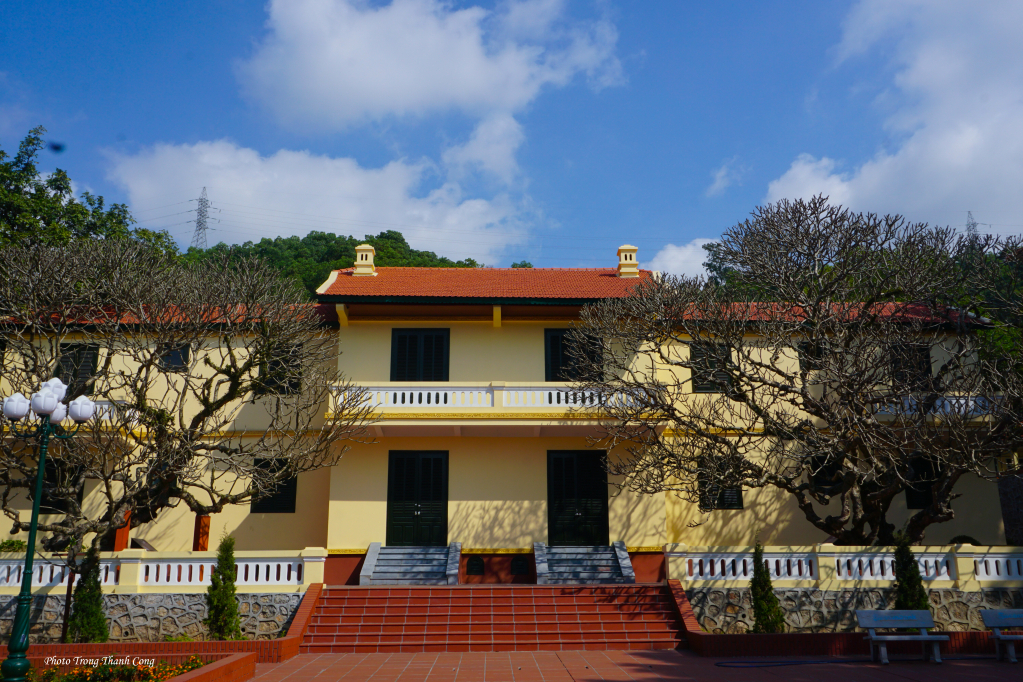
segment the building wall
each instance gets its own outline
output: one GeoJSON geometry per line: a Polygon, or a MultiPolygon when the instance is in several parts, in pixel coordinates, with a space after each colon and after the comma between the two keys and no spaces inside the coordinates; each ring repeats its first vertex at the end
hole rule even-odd
{"type": "MultiPolygon", "coordinates": [[[[757,532],[764,545],[810,545],[827,541],[827,535],[814,527],[796,505],[794,497],[776,488],[743,491],[744,509],[701,512],[696,504],[669,493],[666,501],[668,542],[697,546],[752,545],[757,532]]],[[[931,526],[927,533],[925,544],[946,544],[952,537],[962,534],[970,535],[984,544],[1005,544],[1005,535],[996,483],[970,475],[960,479],[955,490],[962,495],[951,503],[956,515],[952,521],[931,526]]],[[[900,493],[894,500],[887,518],[900,528],[916,510],[907,510],[904,494],[900,493]]],[[[839,511],[838,501],[829,505],[832,514],[839,511]]],[[[827,514],[826,508],[818,506],[818,514],[827,514]]]]}
{"type": "MultiPolygon", "coordinates": [[[[448,541],[461,541],[464,548],[530,548],[533,542],[547,542],[547,450],[586,449],[586,440],[581,438],[452,438],[380,438],[377,443],[355,446],[331,472],[329,525],[327,547],[331,549],[363,549],[372,542],[385,542],[388,452],[392,450],[447,450],[449,455],[448,541]]],[[[624,540],[629,546],[661,546],[666,541],[664,495],[643,496],[621,491],[609,484],[609,523],[611,540],[624,540]]]]}
{"type": "MultiPolygon", "coordinates": [[[[289,514],[251,514],[249,504],[228,506],[222,513],[212,515],[209,537],[210,549],[215,549],[218,541],[225,533],[236,537],[238,550],[298,550],[308,547],[325,547],[327,533],[327,512],[330,486],[330,475],[328,469],[303,473],[299,476],[296,512],[289,514]]],[[[183,503],[174,508],[165,509],[156,521],[131,529],[130,537],[144,539],[159,551],[190,551],[192,547],[195,515],[183,503]]],[[[97,481],[87,481],[83,507],[91,515],[102,515],[105,503],[97,481]]],[[[24,496],[16,500],[16,506],[31,509],[28,501],[24,496]]],[[[59,518],[52,515],[41,515],[41,523],[59,518]]],[[[27,539],[27,532],[10,537],[27,539]]]]}
{"type": "Polygon", "coordinates": [[[386,382],[390,380],[391,336],[393,328],[450,328],[450,382],[530,381],[545,382],[544,328],[566,328],[569,322],[533,322],[505,321],[501,327],[494,327],[492,322],[465,322],[461,321],[441,322],[404,321],[400,322],[354,322],[339,330],[340,351],[339,366],[354,381],[368,383],[386,382]]]}

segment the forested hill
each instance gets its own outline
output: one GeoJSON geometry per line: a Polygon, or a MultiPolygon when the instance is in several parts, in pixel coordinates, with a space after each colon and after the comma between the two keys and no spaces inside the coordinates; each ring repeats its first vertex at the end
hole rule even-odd
{"type": "Polygon", "coordinates": [[[272,264],[284,275],[298,279],[313,298],[316,288],[325,281],[332,270],[353,267],[355,260],[355,246],[367,242],[376,248],[375,264],[379,266],[452,267],[476,268],[483,265],[469,258],[455,262],[432,252],[412,249],[400,232],[389,230],[374,236],[368,235],[362,239],[314,231],[301,238],[295,236],[289,237],[265,238],[257,243],[249,242],[239,245],[218,244],[204,251],[191,247],[185,257],[193,261],[230,252],[233,258],[257,255],[272,264]]]}

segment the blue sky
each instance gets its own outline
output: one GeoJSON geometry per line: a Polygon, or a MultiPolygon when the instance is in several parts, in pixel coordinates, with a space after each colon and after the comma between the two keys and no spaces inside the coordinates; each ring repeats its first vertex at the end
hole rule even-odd
{"type": "Polygon", "coordinates": [[[637,244],[644,267],[698,273],[704,244],[764,202],[824,192],[857,210],[903,213],[916,220],[963,226],[969,209],[987,232],[1023,232],[1023,52],[1017,47],[1023,4],[1016,1],[862,0],[855,2],[651,2],[532,0],[481,2],[319,0],[75,3],[39,1],[0,4],[0,146],[11,153],[29,128],[42,123],[64,152],[45,152],[44,169],[65,168],[79,187],[128,204],[143,226],[165,227],[187,247],[195,198],[205,186],[218,213],[209,240],[235,242],[318,230],[357,235],[400,229],[415,247],[501,266],[523,258],[539,266],[612,266],[620,243],[637,244]]]}

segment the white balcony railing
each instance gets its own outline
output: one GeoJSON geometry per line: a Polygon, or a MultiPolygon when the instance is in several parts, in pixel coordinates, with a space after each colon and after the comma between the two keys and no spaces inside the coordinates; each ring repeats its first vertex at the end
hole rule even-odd
{"type": "Polygon", "coordinates": [[[473,386],[456,386],[433,387],[425,386],[366,386],[368,404],[373,407],[430,409],[491,407],[494,403],[493,389],[489,387],[473,386]]]}
{"type": "MultiPolygon", "coordinates": [[[[46,562],[37,561],[33,567],[31,586],[36,587],[50,587],[67,586],[70,572],[65,565],[46,562]]],[[[23,574],[23,560],[0,560],[0,587],[20,587],[23,574]]],[[[100,569],[100,581],[102,585],[109,586],[118,585],[120,563],[114,559],[101,560],[100,569]]],[[[78,583],[80,576],[76,574],[74,584],[78,583]]]]}
{"type": "Polygon", "coordinates": [[[595,408],[625,399],[621,393],[609,398],[593,390],[580,390],[564,383],[532,384],[466,384],[432,383],[412,384],[394,382],[387,384],[364,385],[367,406],[377,409],[399,411],[415,410],[420,411],[474,411],[484,408],[492,408],[516,410],[562,412],[595,408]]]}
{"type": "Polygon", "coordinates": [[[982,581],[1018,581],[1023,580],[1023,553],[990,553],[980,557],[974,556],[974,567],[977,580],[982,581]]]}
{"type": "MultiPolygon", "coordinates": [[[[753,573],[753,554],[714,553],[688,555],[685,563],[686,571],[685,579],[694,580],[749,580],[753,573]]],[[[764,554],[764,561],[772,580],[818,580],[818,566],[816,558],[813,554],[764,554]]]]}
{"type": "MultiPolygon", "coordinates": [[[[211,584],[211,574],[216,565],[215,559],[161,559],[143,560],[138,583],[145,587],[204,586],[211,584]]],[[[236,559],[236,585],[241,586],[276,585],[302,585],[303,563],[301,559],[262,559],[236,559]]]]}
{"type": "MultiPolygon", "coordinates": [[[[895,582],[895,561],[894,552],[868,548],[839,547],[832,545],[805,547],[765,547],[764,560],[772,580],[795,581],[835,580],[852,583],[864,581],[881,582],[895,582]]],[[[975,555],[967,549],[957,553],[955,548],[922,547],[913,549],[922,579],[926,581],[987,580],[1023,581],[1023,554],[1015,550],[1006,553],[990,552],[975,555]],[[974,571],[962,563],[963,556],[973,559],[974,571]]],[[[679,545],[667,549],[670,575],[683,581],[698,582],[725,580],[749,581],[753,572],[753,553],[750,548],[710,547],[690,547],[679,545]]]]}
{"type": "MultiPolygon", "coordinates": [[[[106,554],[101,558],[100,581],[105,591],[161,593],[200,591],[211,583],[211,575],[216,565],[216,552],[166,552],[128,550],[112,554],[106,554]]],[[[267,591],[280,591],[321,581],[326,551],[318,548],[309,548],[299,551],[236,551],[236,585],[239,592],[248,593],[267,591]]],[[[37,555],[32,574],[32,588],[46,592],[67,586],[70,572],[57,556],[37,555]]],[[[5,554],[0,561],[0,589],[6,594],[14,594],[20,589],[24,558],[5,554]]]]}
{"type": "Polygon", "coordinates": [[[596,407],[600,405],[600,398],[598,392],[592,391],[577,390],[563,385],[555,386],[507,387],[502,388],[504,407],[580,408],[591,407],[596,407]]]}
{"type": "MultiPolygon", "coordinates": [[[[847,580],[895,581],[895,561],[893,553],[880,553],[871,555],[857,554],[837,555],[833,557],[835,564],[837,578],[847,580]]],[[[956,576],[954,557],[948,554],[932,553],[916,554],[918,566],[923,580],[954,580],[956,576]]]]}

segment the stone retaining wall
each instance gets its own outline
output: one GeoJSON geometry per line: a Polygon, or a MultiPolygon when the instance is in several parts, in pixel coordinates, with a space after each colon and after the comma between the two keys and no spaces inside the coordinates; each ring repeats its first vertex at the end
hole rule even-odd
{"type": "MultiPolygon", "coordinates": [[[[205,595],[201,594],[121,594],[103,595],[110,632],[110,642],[162,642],[168,637],[186,636],[194,639],[204,639],[207,630],[202,623],[207,614],[205,595]]],[[[302,594],[237,594],[243,634],[250,639],[273,639],[285,633],[301,600],[302,594]]],[[[63,620],[65,597],[52,595],[47,597],[34,597],[31,620],[30,643],[59,642],[63,620]]],[[[16,597],[10,597],[0,610],[0,637],[5,643],[10,633],[16,608],[16,597]]]]}
{"type": "MultiPolygon", "coordinates": [[[[786,615],[786,630],[790,632],[852,632],[857,630],[854,610],[890,609],[894,606],[894,589],[857,589],[826,591],[809,588],[795,589],[775,589],[776,594],[786,615]]],[[[983,609],[1023,609],[1023,589],[986,589],[979,592],[967,592],[951,589],[929,590],[932,612],[938,629],[946,631],[985,630],[979,612],[983,609]]],[[[736,634],[751,631],[753,624],[751,594],[748,588],[719,589],[713,588],[694,588],[685,590],[699,623],[707,632],[736,634]]]]}

